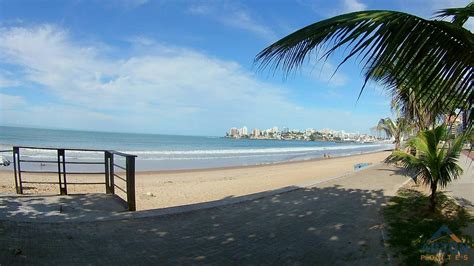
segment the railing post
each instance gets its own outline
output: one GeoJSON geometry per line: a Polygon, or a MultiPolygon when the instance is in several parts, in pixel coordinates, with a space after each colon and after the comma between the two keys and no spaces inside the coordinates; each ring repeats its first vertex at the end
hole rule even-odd
{"type": "Polygon", "coordinates": [[[107,194],[110,194],[109,175],[110,177],[109,168],[109,151],[104,151],[104,164],[105,170],[104,168],[105,178],[105,189],[107,194]]]}
{"type": "Polygon", "coordinates": [[[21,176],[20,157],[19,147],[13,147],[13,157],[14,171],[15,179],[16,193],[19,194],[23,194],[23,190],[21,176]]]}
{"type": "Polygon", "coordinates": [[[135,194],[135,157],[133,156],[127,156],[126,159],[126,177],[127,183],[127,199],[128,207],[129,211],[135,211],[136,209],[135,194]]]}
{"type": "Polygon", "coordinates": [[[115,194],[115,184],[114,179],[115,181],[114,166],[114,155],[113,153],[109,153],[110,157],[109,158],[109,187],[110,193],[115,194]]]}
{"type": "Polygon", "coordinates": [[[114,194],[114,168],[113,155],[114,154],[109,151],[104,151],[105,157],[105,163],[104,161],[105,167],[105,175],[106,193],[109,194],[114,194]]]}
{"type": "Polygon", "coordinates": [[[67,195],[67,186],[65,162],[65,150],[63,149],[57,149],[57,156],[58,176],[59,180],[60,194],[63,195],[67,195]],[[62,165],[62,170],[61,167],[61,163],[62,165]]]}

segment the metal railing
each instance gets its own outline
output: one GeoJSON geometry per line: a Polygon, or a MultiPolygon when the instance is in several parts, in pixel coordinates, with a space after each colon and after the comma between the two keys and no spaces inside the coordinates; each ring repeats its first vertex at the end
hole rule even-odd
{"type": "Polygon", "coordinates": [[[17,194],[23,194],[24,184],[57,184],[59,187],[59,194],[64,195],[68,195],[68,185],[105,185],[105,192],[109,194],[115,194],[126,203],[129,211],[136,211],[135,188],[135,161],[136,155],[133,155],[110,150],[76,149],[51,148],[18,146],[14,146],[12,151],[13,153],[13,166],[16,190],[17,194]],[[56,151],[56,160],[43,160],[23,159],[20,151],[24,149],[47,150],[56,151]],[[102,152],[104,155],[104,161],[76,161],[66,160],[68,151],[81,152],[102,152]],[[104,175],[105,179],[104,182],[71,182],[67,180],[69,175],[104,175]],[[58,178],[58,182],[40,181],[32,181],[24,180],[23,174],[57,174],[58,178]],[[47,170],[22,170],[22,163],[39,164],[42,166],[57,164],[57,171],[47,170]],[[104,171],[68,171],[69,165],[94,165],[103,166],[104,171]],[[117,157],[125,160],[125,165],[120,165],[113,159],[117,157]],[[125,176],[122,176],[115,172],[116,167],[125,172],[125,176]],[[116,189],[126,194],[125,198],[115,193],[116,189]],[[121,187],[115,181],[116,178],[125,183],[121,187]]]}

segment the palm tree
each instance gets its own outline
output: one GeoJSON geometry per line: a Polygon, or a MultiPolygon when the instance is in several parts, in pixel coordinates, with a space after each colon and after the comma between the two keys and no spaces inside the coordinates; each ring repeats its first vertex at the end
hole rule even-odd
{"type": "Polygon", "coordinates": [[[281,39],[267,47],[256,56],[255,61],[260,63],[261,67],[271,66],[275,69],[281,68],[287,75],[294,69],[299,68],[310,55],[316,56],[319,60],[326,59],[340,48],[345,48],[349,51],[339,65],[352,58],[358,58],[363,66],[365,81],[359,94],[359,98],[368,80],[376,77],[377,69],[389,65],[393,65],[393,70],[384,80],[385,86],[390,89],[399,85],[399,81],[403,80],[408,88],[417,89],[415,100],[427,108],[432,109],[437,106],[453,106],[459,109],[470,109],[474,98],[474,92],[472,88],[474,57],[474,34],[462,27],[469,18],[474,16],[474,2],[463,8],[452,8],[439,11],[435,19],[429,20],[403,12],[379,10],[355,12],[341,15],[318,22],[301,29],[281,39]],[[451,22],[443,21],[448,17],[452,17],[451,22]]]}
{"type": "MultiPolygon", "coordinates": [[[[405,118],[412,124],[413,124],[418,131],[429,129],[429,127],[435,124],[437,118],[446,112],[450,112],[451,108],[447,108],[438,104],[435,109],[434,107],[429,108],[422,103],[424,102],[419,100],[424,95],[418,95],[420,90],[417,88],[408,87],[407,83],[411,78],[407,78],[404,80],[396,80],[397,84],[388,90],[392,97],[391,105],[392,111],[395,111],[405,118]]],[[[375,73],[373,79],[381,83],[392,78],[392,76],[395,70],[393,64],[392,64],[378,68],[375,73]]],[[[410,77],[418,74],[414,72],[411,72],[410,77]]]]}
{"type": "Polygon", "coordinates": [[[465,139],[465,135],[460,135],[451,142],[446,140],[449,134],[446,124],[443,124],[431,130],[423,131],[419,132],[417,136],[413,138],[409,141],[408,145],[416,149],[416,155],[400,151],[394,151],[386,160],[386,162],[400,162],[407,170],[413,174],[415,182],[420,178],[422,183],[430,186],[431,191],[430,200],[430,209],[434,212],[436,205],[436,194],[438,187],[444,187],[453,180],[458,178],[462,173],[462,169],[457,163],[465,139]]]}
{"type": "Polygon", "coordinates": [[[394,137],[395,149],[395,150],[399,150],[400,148],[401,141],[404,134],[409,131],[410,127],[410,125],[406,119],[402,117],[398,117],[395,121],[395,124],[390,118],[380,119],[380,120],[375,128],[379,131],[383,131],[389,137],[394,137]]]}

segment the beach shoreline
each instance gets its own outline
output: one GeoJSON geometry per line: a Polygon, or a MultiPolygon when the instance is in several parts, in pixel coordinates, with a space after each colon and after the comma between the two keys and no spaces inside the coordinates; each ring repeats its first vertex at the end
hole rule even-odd
{"type": "Polygon", "coordinates": [[[297,164],[305,162],[311,162],[322,161],[339,158],[345,158],[362,155],[379,153],[384,152],[391,152],[393,151],[388,149],[381,151],[375,151],[365,152],[357,154],[351,154],[347,155],[335,156],[328,158],[316,157],[318,158],[303,159],[282,161],[267,163],[248,165],[223,166],[203,168],[176,169],[172,170],[137,170],[136,173],[149,174],[173,174],[193,172],[206,172],[211,171],[232,170],[244,168],[257,168],[271,166],[293,164],[297,164]]]}
{"type": "MultiPolygon", "coordinates": [[[[384,151],[337,157],[328,159],[320,158],[296,161],[291,161],[269,164],[245,166],[187,170],[147,171],[136,172],[136,198],[138,210],[144,210],[178,206],[212,201],[241,196],[298,185],[303,183],[314,182],[344,175],[354,172],[354,164],[363,163],[375,164],[380,163],[389,155],[391,151],[384,151]]],[[[2,170],[0,174],[0,193],[15,194],[13,172],[2,170]]],[[[69,194],[92,193],[105,193],[105,185],[68,185],[69,194]]],[[[24,193],[33,194],[58,194],[58,185],[28,185],[24,193]]],[[[32,174],[24,176],[24,180],[37,181],[57,181],[57,175],[51,174],[32,174]]],[[[69,182],[84,182],[85,176],[75,176],[71,174],[67,176],[69,182]]],[[[103,182],[104,175],[87,176],[87,182],[103,182]]],[[[123,186],[117,178],[116,183],[123,186]]]]}

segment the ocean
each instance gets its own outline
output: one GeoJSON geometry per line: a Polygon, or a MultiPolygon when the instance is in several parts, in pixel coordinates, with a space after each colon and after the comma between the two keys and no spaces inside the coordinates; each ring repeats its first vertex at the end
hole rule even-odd
{"type": "MultiPolygon", "coordinates": [[[[268,164],[289,161],[314,159],[323,157],[324,153],[334,157],[358,154],[384,150],[393,148],[392,144],[368,144],[300,141],[233,139],[218,137],[188,136],[150,134],[116,133],[26,128],[0,126],[0,145],[2,150],[9,149],[13,146],[21,146],[115,150],[136,155],[136,170],[168,170],[193,169],[268,164]]],[[[22,157],[38,160],[56,159],[56,152],[44,150],[22,150],[22,157]]],[[[98,161],[103,160],[103,153],[93,152],[77,152],[71,151],[66,154],[70,160],[89,160],[98,161]]],[[[11,153],[2,153],[4,157],[11,158],[11,153]]]]}

